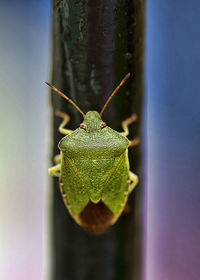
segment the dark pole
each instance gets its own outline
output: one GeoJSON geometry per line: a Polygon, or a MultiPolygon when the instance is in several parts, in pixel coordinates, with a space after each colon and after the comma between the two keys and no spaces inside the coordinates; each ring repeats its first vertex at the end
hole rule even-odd
{"type": "MultiPolygon", "coordinates": [[[[101,1],[91,0],[86,1],[54,0],[53,4],[52,39],[53,43],[52,62],[52,84],[65,93],[78,104],[83,111],[94,110],[100,111],[107,98],[125,75],[130,72],[132,78],[121,88],[119,93],[115,96],[102,117],[111,128],[121,131],[120,122],[135,112],[138,116],[138,122],[131,126],[129,138],[140,137],[140,129],[142,114],[143,76],[144,13],[144,0],[121,1],[105,0],[101,1]]],[[[130,151],[131,170],[140,176],[140,183],[129,198],[130,214],[122,215],[117,223],[106,231],[103,235],[97,236],[90,235],[77,225],[68,213],[60,194],[57,177],[54,179],[53,194],[52,227],[53,231],[52,242],[52,261],[51,280],[87,280],[91,279],[108,280],[116,279],[131,280],[140,280],[142,261],[141,253],[142,219],[142,190],[140,166],[141,151],[140,145],[130,151]]],[[[57,130],[61,119],[55,116],[56,109],[66,112],[72,117],[68,127],[74,129],[79,126],[82,119],[81,115],[69,104],[57,94],[52,92],[54,139],[54,148],[53,155],[58,153],[57,143],[63,137],[57,130]]]]}

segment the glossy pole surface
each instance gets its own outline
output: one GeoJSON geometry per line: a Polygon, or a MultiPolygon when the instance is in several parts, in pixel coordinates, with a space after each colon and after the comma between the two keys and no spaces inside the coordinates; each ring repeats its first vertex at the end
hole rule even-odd
{"type": "MultiPolygon", "coordinates": [[[[140,137],[140,131],[143,85],[143,59],[144,1],[53,1],[53,8],[52,39],[53,43],[52,66],[52,79],[51,84],[66,94],[85,112],[89,110],[96,110],[100,112],[108,97],[126,74],[130,72],[132,76],[115,96],[103,114],[103,120],[112,128],[121,131],[121,121],[128,117],[135,112],[138,116],[138,122],[130,127],[130,138],[140,137]]],[[[134,279],[141,279],[141,244],[142,212],[142,184],[140,184],[131,196],[129,202],[131,209],[130,213],[121,217],[118,223],[101,236],[94,236],[90,235],[77,225],[68,213],[61,198],[57,178],[55,178],[53,192],[53,221],[52,225],[53,233],[53,253],[52,280],[67,280],[102,279],[106,280],[117,279],[129,280],[134,279]]],[[[58,95],[52,94],[53,112],[58,109],[71,115],[71,120],[68,127],[73,130],[78,127],[82,121],[80,113],[75,110],[72,105],[58,95]]],[[[142,178],[140,163],[140,146],[130,151],[131,169],[142,178]]],[[[54,116],[54,150],[52,156],[58,153],[57,145],[62,136],[57,130],[61,119],[54,116]]]]}

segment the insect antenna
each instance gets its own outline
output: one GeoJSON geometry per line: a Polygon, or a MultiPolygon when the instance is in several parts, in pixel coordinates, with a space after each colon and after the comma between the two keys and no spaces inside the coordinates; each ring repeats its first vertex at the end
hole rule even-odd
{"type": "Polygon", "coordinates": [[[63,93],[56,88],[54,86],[47,82],[45,82],[49,87],[55,91],[60,95],[71,103],[82,115],[84,119],[85,117],[85,115],[81,109],[69,98],[63,93]]]}
{"type": "Polygon", "coordinates": [[[104,111],[108,105],[111,99],[116,93],[119,89],[127,80],[130,76],[130,73],[128,73],[123,79],[117,87],[112,93],[106,102],[102,109],[100,113],[100,115],[101,117],[104,111]]]}

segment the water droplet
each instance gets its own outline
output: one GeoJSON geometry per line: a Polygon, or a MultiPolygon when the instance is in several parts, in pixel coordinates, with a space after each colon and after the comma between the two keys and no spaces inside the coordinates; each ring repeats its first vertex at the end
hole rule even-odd
{"type": "Polygon", "coordinates": [[[133,55],[129,52],[128,52],[124,55],[125,57],[125,59],[129,60],[132,56],[133,55]]]}

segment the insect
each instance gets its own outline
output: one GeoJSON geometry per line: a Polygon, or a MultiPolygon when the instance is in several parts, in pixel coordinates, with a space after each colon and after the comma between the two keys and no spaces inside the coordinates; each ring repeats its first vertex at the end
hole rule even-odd
{"type": "Polygon", "coordinates": [[[137,140],[129,141],[127,138],[129,131],[128,126],[136,120],[136,114],[122,122],[122,127],[124,131],[120,133],[107,126],[102,120],[102,115],[109,102],[114,95],[129,77],[129,72],[110,96],[99,114],[97,111],[89,111],[85,114],[73,101],[53,86],[47,82],[45,83],[64,98],[68,100],[83,116],[83,121],[77,129],[73,131],[65,128],[70,119],[69,115],[61,112],[57,113],[63,120],[59,127],[59,132],[66,135],[59,143],[60,154],[55,156],[54,160],[56,165],[48,169],[50,175],[59,176],[60,191],[67,209],[76,222],[86,230],[93,234],[101,234],[111,225],[115,223],[121,214],[126,204],[129,195],[138,183],[138,177],[129,170],[128,148],[136,144],[137,140]]]}

